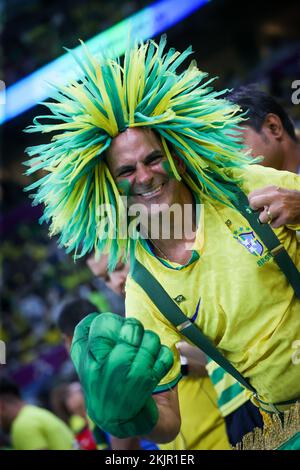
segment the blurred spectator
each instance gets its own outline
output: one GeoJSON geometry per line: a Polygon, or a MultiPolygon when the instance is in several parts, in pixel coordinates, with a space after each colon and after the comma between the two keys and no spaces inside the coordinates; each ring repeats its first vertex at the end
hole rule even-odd
{"type": "Polygon", "coordinates": [[[87,300],[79,298],[75,298],[77,299],[70,300],[63,305],[61,307],[57,322],[59,328],[63,336],[64,342],[69,353],[71,345],[75,327],[78,323],[89,314],[96,312],[97,314],[97,309],[95,305],[87,300]]]}
{"type": "Polygon", "coordinates": [[[240,106],[243,111],[247,112],[246,116],[247,120],[242,123],[242,137],[245,145],[250,149],[253,156],[263,156],[262,165],[271,167],[280,170],[284,170],[296,173],[300,170],[300,144],[296,137],[294,125],[291,119],[283,107],[271,96],[261,91],[255,85],[240,88],[234,92],[228,95],[229,99],[240,106]]]}
{"type": "Polygon", "coordinates": [[[81,450],[97,450],[97,445],[94,437],[89,427],[82,390],[79,382],[74,382],[69,384],[65,383],[57,386],[52,390],[50,399],[53,412],[71,428],[77,441],[78,445],[81,450]]]}
{"type": "Polygon", "coordinates": [[[65,423],[47,410],[27,404],[22,398],[18,387],[13,382],[3,376],[0,380],[0,420],[1,426],[4,432],[9,432],[11,437],[12,447],[16,450],[71,450],[74,446],[74,436],[65,423]]]}

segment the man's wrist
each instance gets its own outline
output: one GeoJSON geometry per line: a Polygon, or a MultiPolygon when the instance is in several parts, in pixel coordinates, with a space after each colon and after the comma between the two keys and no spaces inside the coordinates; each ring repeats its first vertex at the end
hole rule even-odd
{"type": "Polygon", "coordinates": [[[182,376],[186,376],[189,375],[189,368],[188,361],[186,357],[187,356],[181,355],[180,356],[181,368],[181,372],[182,376]]]}

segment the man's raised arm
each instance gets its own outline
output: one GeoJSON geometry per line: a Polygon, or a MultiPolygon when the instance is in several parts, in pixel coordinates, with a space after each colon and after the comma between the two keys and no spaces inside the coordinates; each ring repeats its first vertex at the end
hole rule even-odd
{"type": "Polygon", "coordinates": [[[156,442],[164,443],[173,440],[179,432],[180,426],[180,417],[177,392],[177,388],[152,396],[154,390],[173,365],[173,354],[169,348],[161,344],[157,334],[149,330],[144,330],[143,325],[134,318],[123,318],[112,313],[91,314],[79,323],[76,327],[71,350],[71,356],[83,387],[88,413],[93,422],[112,435],[120,438],[143,435],[156,442]]]}

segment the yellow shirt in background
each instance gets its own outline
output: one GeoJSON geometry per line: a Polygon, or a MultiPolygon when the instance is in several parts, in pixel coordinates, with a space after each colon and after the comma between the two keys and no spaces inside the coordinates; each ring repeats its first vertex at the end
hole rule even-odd
{"type": "Polygon", "coordinates": [[[58,418],[52,413],[44,409],[30,405],[25,405],[21,410],[14,421],[12,427],[11,435],[12,445],[15,450],[70,450],[74,449],[74,437],[71,431],[63,421],[58,418]]]}

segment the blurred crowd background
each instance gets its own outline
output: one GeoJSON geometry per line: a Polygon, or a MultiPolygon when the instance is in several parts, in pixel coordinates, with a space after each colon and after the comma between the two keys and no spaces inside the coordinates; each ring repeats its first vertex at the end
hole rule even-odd
{"type": "MultiPolygon", "coordinates": [[[[58,309],[62,302],[76,295],[90,300],[103,311],[111,310],[122,313],[122,303],[104,287],[104,283],[99,279],[95,278],[83,260],[76,262],[59,247],[55,238],[49,239],[46,225],[39,225],[38,220],[43,210],[39,207],[31,207],[30,200],[22,188],[31,182],[23,174],[24,148],[36,143],[37,136],[23,134],[23,130],[43,108],[37,107],[1,126],[1,262],[2,269],[1,284],[1,312],[0,337],[6,344],[6,364],[1,366],[21,387],[26,399],[34,403],[49,407],[49,391],[61,382],[74,380],[74,371],[63,345],[56,323],[58,309]]],[[[194,56],[200,68],[219,78],[215,82],[216,88],[235,88],[242,84],[259,83],[261,88],[279,99],[299,127],[300,123],[300,105],[292,103],[292,83],[300,78],[300,52],[299,1],[274,2],[269,0],[257,2],[241,2],[237,0],[213,0],[190,16],[167,31],[169,45],[182,51],[191,44],[195,52],[194,56]]],[[[79,38],[86,40],[151,3],[145,0],[133,1],[72,0],[46,2],[46,0],[10,0],[1,4],[2,28],[2,45],[1,78],[9,86],[62,54],[64,46],[70,48],[77,46],[79,38]]]]}

